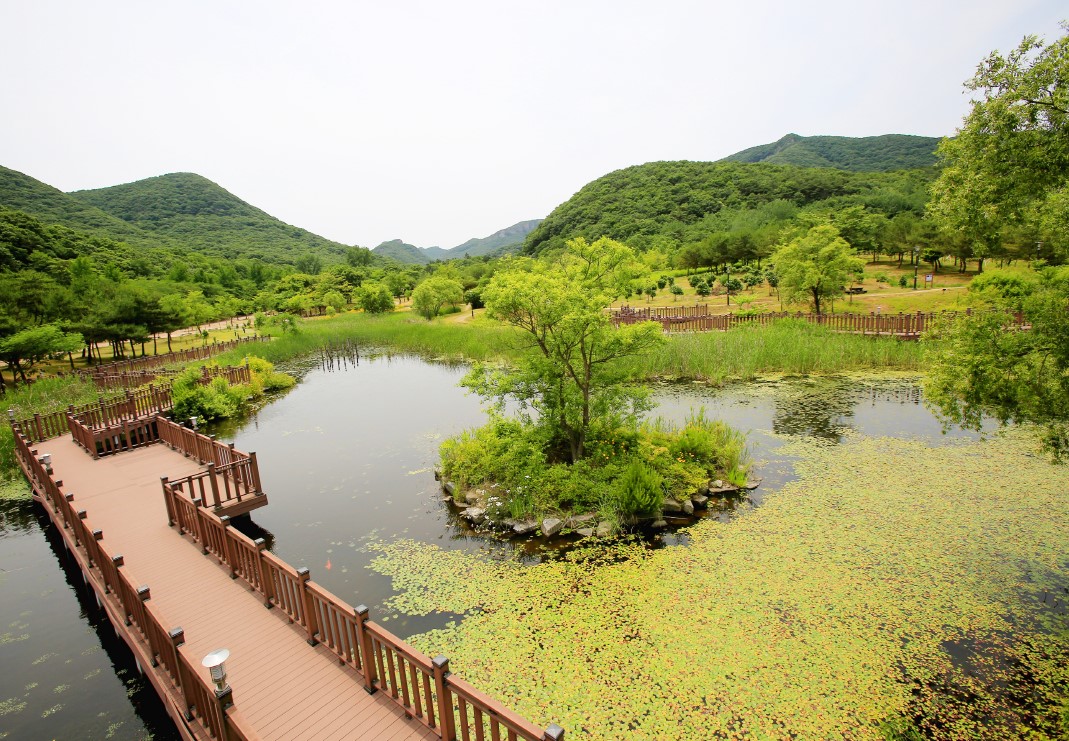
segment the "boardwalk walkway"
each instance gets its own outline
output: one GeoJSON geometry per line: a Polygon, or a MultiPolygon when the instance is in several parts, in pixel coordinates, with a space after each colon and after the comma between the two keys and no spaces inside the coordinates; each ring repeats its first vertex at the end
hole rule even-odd
{"type": "Polygon", "coordinates": [[[235,703],[248,725],[263,739],[411,739],[438,738],[433,731],[404,717],[403,710],[381,693],[370,695],[326,647],[309,648],[305,632],[264,607],[262,597],[229,577],[229,572],[214,559],[201,554],[201,549],[170,526],[160,483],[160,472],[168,472],[175,479],[199,472],[199,464],[160,444],[94,460],[67,436],[47,442],[54,470],[67,484],[66,488],[105,536],[110,550],[122,554],[126,570],[151,589],[151,600],[173,626],[181,626],[191,655],[199,657],[224,646],[232,653],[226,665],[235,703]]]}
{"type": "Polygon", "coordinates": [[[13,421],[19,463],[116,629],[130,647],[185,739],[431,739],[561,741],[565,732],[555,725],[543,731],[451,674],[444,656],[432,661],[369,619],[366,607],[353,608],[311,581],[307,570],[296,570],[229,526],[228,507],[247,512],[251,498],[264,503],[254,457],[156,417],[139,420],[140,432],[127,420],[112,452],[96,441],[62,435],[33,445],[13,421]],[[199,659],[224,646],[231,652],[226,664],[229,691],[215,692],[199,659]]]}

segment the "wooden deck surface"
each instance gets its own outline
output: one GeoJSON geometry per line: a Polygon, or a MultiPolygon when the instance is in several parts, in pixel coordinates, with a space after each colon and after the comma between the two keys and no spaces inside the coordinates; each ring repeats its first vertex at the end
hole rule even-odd
{"type": "Polygon", "coordinates": [[[110,551],[125,558],[124,571],[137,583],[151,588],[151,601],[172,626],[184,629],[186,645],[199,657],[224,646],[231,651],[226,667],[235,705],[262,739],[434,739],[438,736],[417,721],[406,719],[402,710],[381,693],[367,695],[358,676],[323,648],[308,646],[306,632],[289,624],[277,609],[265,609],[262,598],[234,579],[213,557],[202,555],[200,547],[170,529],[159,477],[179,478],[201,470],[199,464],[159,444],[93,460],[66,435],[37,445],[41,452],[51,452],[55,477],[64,481],[64,491],[74,494],[78,509],[85,509],[94,527],[101,529],[110,551]]]}

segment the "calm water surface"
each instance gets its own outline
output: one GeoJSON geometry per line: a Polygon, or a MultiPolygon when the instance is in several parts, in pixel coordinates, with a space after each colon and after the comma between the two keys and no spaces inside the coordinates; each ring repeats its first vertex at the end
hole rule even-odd
{"type": "MultiPolygon", "coordinates": [[[[304,366],[301,384],[244,420],[212,430],[244,450],[257,452],[269,506],[253,513],[245,529],[267,538],[272,551],[295,566],[309,566],[313,579],[353,604],[368,604],[374,617],[402,637],[442,625],[450,616],[406,617],[384,611],[381,604],[393,594],[389,580],[367,569],[369,541],[411,538],[500,557],[537,559],[547,543],[497,541],[473,534],[442,500],[433,473],[439,443],[445,438],[486,421],[478,399],[457,386],[467,366],[430,362],[412,356],[365,353],[358,365],[332,371],[304,366]]],[[[172,738],[174,733],[152,689],[141,679],[126,647],[119,642],[64,552],[60,538],[45,529],[46,515],[27,502],[0,502],[0,691],[0,738],[172,738]]],[[[755,505],[792,476],[792,461],[780,452],[784,433],[838,440],[850,433],[939,439],[940,426],[922,405],[919,388],[912,381],[862,381],[844,378],[757,383],[717,389],[697,384],[665,385],[654,390],[660,416],[679,421],[699,408],[747,433],[761,486],[750,495],[755,505]]],[[[686,528],[664,535],[661,544],[686,544],[686,528]]],[[[727,520],[734,514],[727,508],[710,514],[727,520]]]]}

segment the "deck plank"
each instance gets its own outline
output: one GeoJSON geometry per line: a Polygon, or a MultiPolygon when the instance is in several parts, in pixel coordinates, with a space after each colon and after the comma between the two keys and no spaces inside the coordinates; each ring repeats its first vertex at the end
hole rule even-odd
{"type": "Polygon", "coordinates": [[[180,478],[201,470],[200,464],[158,444],[94,460],[75,445],[68,435],[37,445],[41,452],[51,452],[56,476],[64,480],[64,491],[75,493],[75,509],[85,509],[92,527],[103,531],[107,551],[124,556],[124,570],[138,583],[151,587],[151,601],[169,627],[183,627],[187,647],[195,657],[224,646],[232,652],[226,666],[236,708],[263,739],[375,738],[418,739],[437,738],[436,734],[418,721],[406,719],[402,710],[383,693],[366,694],[359,676],[324,647],[309,647],[304,630],[289,623],[278,609],[265,609],[261,596],[239,580],[230,579],[229,570],[212,555],[202,555],[200,546],[168,525],[160,477],[180,478]]]}

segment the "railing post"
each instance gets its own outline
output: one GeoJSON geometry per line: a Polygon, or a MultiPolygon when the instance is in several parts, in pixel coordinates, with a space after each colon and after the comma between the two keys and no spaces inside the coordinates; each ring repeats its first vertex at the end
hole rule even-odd
{"type": "Polygon", "coordinates": [[[169,477],[165,476],[161,476],[160,480],[165,502],[168,519],[168,527],[174,527],[177,523],[177,516],[169,487],[169,477]]]}
{"type": "Polygon", "coordinates": [[[455,741],[456,737],[452,698],[448,688],[446,680],[450,674],[449,667],[449,659],[440,654],[432,660],[432,667],[437,699],[437,708],[440,734],[443,741],[455,741]]]}
{"type": "Polygon", "coordinates": [[[214,506],[215,509],[220,509],[222,506],[219,494],[219,487],[216,469],[216,464],[210,461],[207,465],[214,506]]]}
{"type": "MultiPolygon", "coordinates": [[[[123,566],[124,566],[124,558],[121,554],[117,554],[112,557],[112,561],[115,568],[117,570],[123,566]]],[[[112,593],[110,586],[105,579],[105,593],[112,593]]],[[[122,579],[121,575],[119,578],[122,579]]],[[[121,595],[120,600],[121,602],[121,595]]]]}
{"type": "Polygon", "coordinates": [[[317,645],[318,641],[315,637],[317,631],[316,618],[312,597],[307,587],[307,583],[310,579],[310,574],[309,569],[305,567],[297,568],[298,586],[302,603],[302,611],[304,615],[308,637],[307,641],[309,645],[313,646],[317,645]]]}
{"type": "MultiPolygon", "coordinates": [[[[83,509],[77,511],[76,514],[77,519],[81,520],[85,520],[87,517],[87,511],[83,509]]],[[[82,544],[78,536],[78,528],[73,528],[72,530],[74,535],[75,545],[78,546],[82,544]]]]}
{"type": "Polygon", "coordinates": [[[364,680],[365,691],[369,694],[374,694],[377,690],[375,683],[375,662],[372,655],[370,637],[367,633],[366,625],[369,614],[369,608],[362,604],[355,608],[357,636],[361,655],[361,663],[364,680]]]}
{"type": "Polygon", "coordinates": [[[263,493],[261,488],[260,477],[258,469],[257,457],[255,452],[249,452],[250,468],[250,473],[252,478],[252,482],[254,494],[259,495],[263,493]]]}
{"type": "Polygon", "coordinates": [[[168,633],[171,640],[170,650],[172,657],[172,661],[171,665],[175,667],[175,673],[173,680],[182,694],[184,707],[182,709],[184,718],[188,721],[194,720],[191,710],[192,705],[186,690],[185,684],[182,680],[182,660],[178,650],[185,643],[184,638],[184,630],[180,627],[175,627],[168,633]]]}
{"type": "Polygon", "coordinates": [[[263,588],[264,602],[264,606],[270,610],[273,606],[271,599],[273,595],[273,584],[270,578],[270,571],[262,554],[266,548],[266,544],[264,538],[258,538],[254,541],[257,551],[256,559],[258,568],[260,572],[260,581],[263,588]]]}
{"type": "MultiPolygon", "coordinates": [[[[91,534],[92,539],[97,542],[101,541],[103,538],[102,530],[98,529],[94,529],[91,534]]],[[[86,552],[88,566],[91,568],[95,566],[93,557],[93,553],[91,549],[87,547],[86,552]]]]}
{"type": "Polygon", "coordinates": [[[34,421],[36,430],[37,440],[39,443],[45,439],[41,422],[41,417],[39,413],[34,413],[34,421]]]}
{"type": "Polygon", "coordinates": [[[203,556],[208,554],[207,544],[207,540],[204,533],[204,526],[200,509],[203,507],[203,500],[199,497],[193,499],[194,509],[195,526],[196,530],[195,535],[201,544],[203,556]]]}
{"type": "Polygon", "coordinates": [[[543,737],[543,741],[563,741],[565,736],[565,732],[563,728],[556,724],[551,724],[545,731],[543,737]]]}
{"type": "Polygon", "coordinates": [[[233,547],[229,533],[231,524],[231,519],[229,515],[223,515],[220,519],[222,525],[223,531],[222,535],[223,539],[223,554],[229,567],[231,579],[237,579],[237,574],[235,564],[236,560],[234,556],[233,547]]]}

